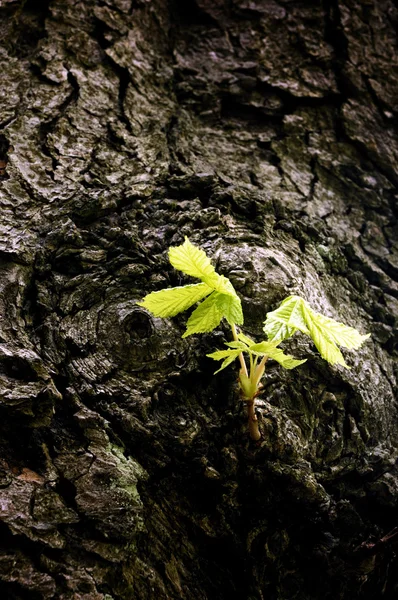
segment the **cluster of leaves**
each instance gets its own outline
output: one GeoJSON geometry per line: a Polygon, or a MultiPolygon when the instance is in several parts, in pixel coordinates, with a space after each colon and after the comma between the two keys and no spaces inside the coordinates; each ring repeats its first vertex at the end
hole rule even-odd
{"type": "Polygon", "coordinates": [[[227,350],[218,350],[206,356],[217,360],[223,360],[221,366],[216,373],[228,366],[232,362],[241,355],[246,354],[249,356],[249,373],[246,372],[241,369],[239,376],[239,382],[243,399],[246,400],[251,400],[257,396],[261,387],[260,382],[264,372],[265,363],[268,358],[272,358],[279,363],[286,369],[292,369],[299,365],[304,363],[307,359],[301,360],[294,359],[291,355],[285,354],[282,349],[278,348],[279,341],[264,341],[257,343],[243,333],[239,333],[236,340],[232,342],[226,342],[227,350]]]}
{"type": "Polygon", "coordinates": [[[256,343],[250,338],[242,333],[238,333],[238,341],[226,342],[227,350],[219,350],[207,355],[215,360],[224,360],[221,366],[215,374],[226,367],[238,357],[243,352],[248,354],[250,359],[255,360],[256,358],[266,356],[273,359],[282,365],[285,369],[292,369],[306,362],[306,359],[300,360],[295,359],[290,355],[286,355],[282,349],[278,348],[280,341],[263,341],[256,343]]]}
{"type": "Polygon", "coordinates": [[[192,334],[210,332],[218,326],[224,317],[232,328],[233,341],[226,343],[226,349],[213,352],[207,356],[222,363],[217,372],[221,371],[236,359],[240,361],[239,383],[242,399],[247,402],[249,431],[252,439],[257,440],[261,437],[254,409],[255,400],[261,388],[261,381],[267,359],[272,358],[288,370],[306,362],[286,354],[278,347],[280,342],[290,337],[299,331],[309,336],[315,344],[323,358],[332,364],[339,364],[348,368],[338,346],[342,346],[349,349],[357,349],[369,336],[360,334],[354,329],[314,311],[304,299],[298,296],[291,296],[285,299],[277,309],[268,313],[263,327],[268,339],[257,343],[242,332],[238,333],[236,325],[243,325],[243,316],[241,302],[230,281],[216,272],[205,252],[192,244],[186,238],[183,244],[169,249],[169,260],[174,267],[185,274],[199,279],[201,283],[175,287],[150,293],[139,303],[157,317],[172,317],[186,310],[199,302],[188,320],[186,330],[182,337],[186,337],[192,334]],[[248,356],[249,368],[245,360],[244,355],[248,356]]]}
{"type": "Polygon", "coordinates": [[[157,317],[172,317],[186,310],[198,302],[206,298],[192,313],[187,323],[187,328],[182,337],[186,337],[192,334],[210,332],[218,326],[224,317],[230,325],[243,325],[243,316],[241,302],[229,280],[225,277],[217,274],[209,259],[203,250],[191,244],[187,237],[181,246],[169,248],[169,260],[173,267],[187,275],[200,279],[202,283],[175,287],[153,292],[146,296],[140,304],[157,317]]]}
{"type": "Polygon", "coordinates": [[[263,328],[269,339],[281,341],[292,336],[299,331],[311,337],[321,356],[331,364],[339,364],[349,369],[338,346],[344,347],[348,349],[358,349],[371,334],[361,335],[357,330],[314,311],[304,299],[298,296],[290,296],[281,303],[279,308],[272,312],[267,313],[267,317],[263,328]]]}
{"type": "MultiPolygon", "coordinates": [[[[217,273],[204,251],[194,245],[186,238],[184,244],[169,249],[169,261],[176,269],[190,276],[200,279],[201,283],[176,287],[153,292],[146,296],[140,304],[157,317],[172,317],[203,300],[193,312],[188,320],[186,330],[182,338],[197,333],[210,332],[218,326],[224,317],[231,326],[244,324],[241,303],[230,281],[225,277],[217,273]]],[[[288,296],[275,311],[267,313],[264,330],[269,340],[256,343],[241,332],[235,341],[226,343],[228,349],[216,351],[208,356],[216,360],[223,360],[220,371],[236,359],[242,352],[252,356],[267,356],[279,362],[284,368],[291,369],[306,361],[297,360],[283,352],[278,346],[280,342],[290,337],[299,331],[311,337],[322,357],[331,364],[339,364],[348,368],[338,345],[352,350],[358,348],[370,335],[362,335],[356,330],[314,311],[304,299],[298,296],[288,296]]]]}

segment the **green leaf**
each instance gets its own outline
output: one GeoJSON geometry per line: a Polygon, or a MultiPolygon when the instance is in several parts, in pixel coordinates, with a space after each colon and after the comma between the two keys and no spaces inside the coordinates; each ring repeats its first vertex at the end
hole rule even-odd
{"type": "Polygon", "coordinates": [[[244,319],[240,299],[230,281],[226,277],[221,276],[214,272],[211,277],[205,277],[204,280],[206,284],[212,287],[218,294],[216,300],[221,311],[229,323],[230,324],[242,325],[244,319]]]}
{"type": "Polygon", "coordinates": [[[239,349],[242,351],[246,351],[247,349],[247,345],[244,343],[240,341],[232,341],[230,342],[225,342],[225,346],[226,345],[231,348],[235,349],[239,349]]]}
{"type": "Polygon", "coordinates": [[[266,356],[276,361],[281,364],[284,368],[288,369],[292,369],[306,362],[306,359],[302,360],[295,359],[293,356],[285,354],[282,349],[278,348],[279,341],[263,341],[257,344],[253,344],[248,348],[249,352],[258,355],[266,356]]]}
{"type": "Polygon", "coordinates": [[[298,296],[291,296],[283,301],[279,308],[267,314],[267,318],[264,325],[264,331],[271,340],[281,340],[292,335],[298,330],[310,336],[322,357],[331,364],[339,364],[349,369],[338,347],[342,346],[351,349],[358,349],[370,335],[362,335],[356,330],[312,310],[306,301],[298,296]]]}
{"type": "Polygon", "coordinates": [[[272,340],[276,339],[281,340],[289,338],[298,330],[299,330],[307,334],[309,333],[303,318],[302,307],[303,299],[297,296],[290,296],[283,301],[279,307],[279,308],[272,312],[267,313],[267,317],[264,326],[264,330],[268,337],[272,340]]]}
{"type": "Polygon", "coordinates": [[[370,336],[370,334],[362,335],[354,328],[350,327],[325,316],[319,313],[315,313],[312,309],[309,309],[312,314],[312,318],[316,320],[318,324],[322,329],[334,343],[349,349],[358,349],[370,336]]]}
{"type": "Polygon", "coordinates": [[[211,293],[212,289],[204,283],[189,285],[165,289],[148,294],[138,305],[142,306],[151,312],[155,317],[172,317],[185,310],[211,293]]]}
{"type": "Polygon", "coordinates": [[[248,351],[254,354],[261,355],[269,355],[276,349],[280,342],[278,341],[263,341],[259,343],[253,343],[249,346],[248,351]]]}
{"type": "Polygon", "coordinates": [[[139,304],[146,308],[156,316],[161,317],[171,317],[189,308],[197,302],[208,296],[207,301],[203,302],[192,314],[187,324],[187,329],[183,337],[196,333],[202,333],[211,331],[218,326],[222,318],[226,318],[231,325],[235,324],[240,325],[244,322],[240,298],[227,278],[216,273],[204,251],[192,244],[186,237],[183,245],[169,248],[169,256],[171,264],[177,269],[191,276],[196,277],[202,280],[201,284],[183,286],[154,292],[146,296],[139,304]]]}
{"type": "MultiPolygon", "coordinates": [[[[211,264],[210,260],[203,250],[193,245],[186,237],[183,245],[169,248],[169,259],[172,266],[186,274],[203,280],[207,277],[211,276],[215,273],[215,269],[211,264]]],[[[209,287],[214,287],[211,283],[209,287]]]]}
{"type": "Polygon", "coordinates": [[[279,363],[286,369],[290,370],[306,362],[308,360],[306,359],[299,360],[290,355],[285,355],[282,351],[282,355],[277,355],[279,356],[274,355],[269,357],[271,358],[279,363]]]}
{"type": "Polygon", "coordinates": [[[218,305],[216,297],[218,293],[214,292],[196,308],[188,320],[186,330],[182,337],[184,338],[195,333],[201,333],[210,332],[218,326],[223,316],[223,315],[218,305]]]}
{"type": "Polygon", "coordinates": [[[226,342],[226,345],[230,348],[227,350],[220,350],[207,355],[215,360],[224,360],[220,369],[218,370],[222,370],[237,358],[241,352],[248,352],[255,355],[266,356],[273,359],[282,365],[285,369],[292,369],[306,362],[306,359],[302,360],[295,359],[291,355],[287,355],[278,347],[279,341],[263,341],[257,344],[248,338],[247,339],[251,342],[250,346],[241,341],[226,342]]]}
{"type": "Polygon", "coordinates": [[[233,323],[241,324],[243,320],[243,316],[239,298],[217,292],[213,292],[203,303],[198,306],[192,314],[187,323],[187,329],[183,336],[184,338],[195,333],[199,333],[210,332],[218,326],[224,316],[230,324],[233,323]]]}
{"type": "Polygon", "coordinates": [[[214,293],[215,297],[218,307],[222,314],[222,317],[226,318],[230,325],[235,324],[239,325],[243,324],[243,315],[240,298],[236,294],[232,295],[216,292],[214,293]]]}
{"type": "Polygon", "coordinates": [[[249,346],[255,343],[252,339],[241,332],[238,335],[238,339],[243,342],[246,346],[249,346]]]}
{"type": "MultiPolygon", "coordinates": [[[[342,354],[338,347],[328,336],[327,332],[323,331],[321,326],[308,310],[307,319],[309,334],[322,357],[323,358],[333,365],[338,364],[347,368],[351,368],[346,363],[342,354]]],[[[316,313],[314,313],[315,317],[316,313]]]]}
{"type": "Polygon", "coordinates": [[[229,279],[224,276],[214,272],[214,274],[209,277],[205,277],[205,282],[212,287],[218,292],[229,295],[237,296],[236,292],[231,283],[229,279]]]}
{"type": "Polygon", "coordinates": [[[231,349],[232,350],[222,350],[216,351],[210,354],[207,354],[207,357],[213,358],[215,360],[223,360],[221,367],[213,374],[216,374],[225,368],[235,360],[239,355],[241,351],[240,349],[235,350],[231,349]]]}

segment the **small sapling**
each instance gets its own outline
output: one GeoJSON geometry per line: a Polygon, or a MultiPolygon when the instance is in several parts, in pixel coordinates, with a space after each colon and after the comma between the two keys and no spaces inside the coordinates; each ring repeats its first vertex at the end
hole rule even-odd
{"type": "Polygon", "coordinates": [[[299,331],[311,337],[321,356],[332,365],[337,363],[349,369],[339,348],[358,349],[370,335],[361,335],[357,330],[314,311],[304,299],[298,296],[288,296],[275,311],[267,313],[264,325],[264,331],[268,339],[257,343],[238,329],[244,321],[240,299],[229,280],[216,272],[205,252],[185,238],[183,245],[169,248],[169,260],[173,267],[185,274],[200,279],[200,283],[165,289],[148,294],[139,304],[158,317],[172,317],[200,302],[189,317],[183,338],[193,334],[209,332],[218,327],[222,319],[226,319],[230,326],[233,340],[225,343],[226,349],[216,351],[206,356],[223,362],[216,374],[237,359],[240,363],[239,380],[240,395],[247,407],[249,432],[252,440],[259,440],[261,436],[255,411],[255,401],[261,390],[261,381],[268,358],[275,360],[287,369],[292,369],[306,362],[284,353],[279,344],[299,331]]]}

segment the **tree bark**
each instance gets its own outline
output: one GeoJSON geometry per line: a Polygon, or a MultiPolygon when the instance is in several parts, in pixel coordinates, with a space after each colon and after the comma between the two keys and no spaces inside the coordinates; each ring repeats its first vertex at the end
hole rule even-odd
{"type": "Polygon", "coordinates": [[[398,263],[396,186],[398,178],[396,9],[392,0],[294,2],[287,0],[1,0],[0,5],[1,70],[0,137],[0,445],[0,597],[8,599],[115,600],[319,600],[398,597],[396,543],[398,487],[397,368],[398,263]],[[136,304],[146,293],[182,282],[167,260],[167,248],[181,243],[185,235],[211,255],[219,272],[229,277],[242,299],[246,332],[260,341],[264,316],[289,294],[301,294],[314,308],[373,336],[359,352],[344,352],[351,370],[327,366],[304,337],[296,336],[284,347],[308,363],[291,372],[269,364],[257,413],[262,439],[254,443],[247,434],[247,416],[238,397],[235,366],[213,377],[214,363],[204,356],[229,339],[228,328],[182,340],[185,317],[157,320],[136,304]]]}

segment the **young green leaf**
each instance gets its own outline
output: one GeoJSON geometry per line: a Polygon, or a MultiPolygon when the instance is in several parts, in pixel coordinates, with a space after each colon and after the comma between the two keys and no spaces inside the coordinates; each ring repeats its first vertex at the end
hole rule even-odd
{"type": "Polygon", "coordinates": [[[212,287],[218,292],[236,297],[237,297],[236,292],[228,278],[224,276],[217,274],[219,273],[214,272],[214,274],[208,277],[204,278],[207,284],[212,287]]]}
{"type": "Polygon", "coordinates": [[[243,321],[243,317],[240,300],[237,296],[232,296],[214,291],[209,297],[194,310],[187,323],[187,328],[182,337],[184,338],[195,333],[199,333],[210,332],[218,326],[224,316],[230,324],[234,323],[241,324],[243,321]]]}
{"type": "Polygon", "coordinates": [[[338,322],[319,313],[315,313],[311,308],[310,311],[317,322],[324,332],[330,339],[334,343],[349,349],[358,349],[370,336],[370,334],[362,335],[354,328],[347,326],[342,323],[338,322]]]}
{"type": "Polygon", "coordinates": [[[255,343],[254,340],[253,340],[242,332],[241,331],[238,335],[238,339],[243,342],[246,346],[249,346],[255,343]]]}
{"type": "Polygon", "coordinates": [[[278,348],[279,340],[278,342],[266,341],[259,342],[261,343],[251,345],[248,350],[251,353],[256,355],[265,356],[274,360],[280,364],[287,369],[292,369],[306,362],[306,359],[300,360],[294,358],[293,356],[285,354],[282,349],[278,348]]]}
{"type": "Polygon", "coordinates": [[[155,317],[172,317],[189,308],[194,304],[210,294],[212,290],[206,283],[201,283],[160,290],[149,294],[137,305],[142,306],[151,312],[155,317]]]}
{"type": "Polygon", "coordinates": [[[225,368],[235,360],[239,355],[241,351],[240,349],[232,349],[228,350],[222,350],[216,351],[210,354],[205,355],[216,360],[223,360],[221,367],[213,374],[216,374],[225,368]]]}
{"type": "Polygon", "coordinates": [[[223,316],[222,312],[217,302],[217,292],[211,292],[213,293],[197,307],[191,315],[187,323],[187,328],[182,337],[184,338],[192,334],[210,332],[218,326],[223,316]]]}
{"type": "Polygon", "coordinates": [[[250,341],[250,346],[242,341],[226,342],[226,345],[231,349],[218,351],[207,355],[215,360],[219,360],[226,359],[222,365],[220,370],[227,366],[236,358],[237,358],[240,352],[247,352],[247,353],[259,356],[266,356],[273,359],[282,365],[285,369],[292,369],[306,362],[306,359],[302,360],[295,359],[291,355],[287,355],[278,347],[279,341],[263,341],[257,344],[248,338],[246,339],[250,341]]]}
{"type": "Polygon", "coordinates": [[[341,352],[337,345],[331,340],[326,332],[325,332],[317,321],[316,317],[313,319],[309,312],[307,318],[309,335],[312,339],[316,347],[323,358],[332,365],[337,364],[349,369],[350,367],[347,365],[341,352]]]}
{"type": "Polygon", "coordinates": [[[235,294],[233,295],[216,292],[214,292],[216,302],[221,313],[223,318],[224,316],[230,325],[234,324],[241,325],[243,322],[243,315],[240,298],[235,294]]]}
{"type": "Polygon", "coordinates": [[[172,265],[177,269],[191,276],[196,277],[203,281],[199,284],[182,286],[150,293],[138,304],[144,307],[158,317],[172,317],[189,308],[197,302],[209,295],[208,299],[195,309],[187,323],[187,328],[183,337],[196,333],[202,333],[211,331],[218,326],[223,317],[232,325],[243,323],[243,316],[241,302],[231,283],[227,278],[216,273],[214,268],[203,250],[193,245],[186,237],[183,245],[169,248],[169,258],[172,265]]]}
{"type": "Polygon", "coordinates": [[[278,347],[280,341],[265,341],[265,340],[258,343],[254,343],[254,342],[249,345],[247,349],[250,353],[258,355],[265,355],[270,356],[270,354],[274,352],[278,347]]]}
{"type": "Polygon", "coordinates": [[[229,342],[225,342],[225,345],[229,347],[230,348],[236,349],[240,349],[242,351],[246,351],[248,347],[247,348],[247,344],[246,344],[241,341],[233,341],[229,342]]]}
{"type": "Polygon", "coordinates": [[[203,250],[193,245],[186,236],[184,243],[182,245],[175,247],[170,247],[169,252],[169,259],[172,266],[186,274],[203,280],[207,277],[211,276],[215,273],[215,269],[211,264],[210,260],[203,250]]]}
{"type": "Polygon", "coordinates": [[[281,341],[290,337],[298,330],[299,330],[307,334],[309,333],[304,320],[302,310],[302,305],[303,299],[297,296],[291,296],[283,300],[279,308],[272,312],[267,313],[267,318],[264,325],[264,330],[270,340],[279,340],[281,341]]]}
{"type": "Polygon", "coordinates": [[[370,335],[362,335],[356,330],[314,311],[305,300],[297,296],[291,296],[284,300],[278,309],[267,314],[267,318],[264,325],[264,331],[271,340],[282,340],[299,330],[311,337],[321,356],[331,364],[339,364],[349,369],[338,347],[342,346],[351,349],[358,349],[370,335]]]}

